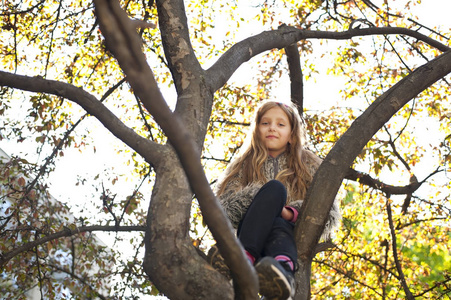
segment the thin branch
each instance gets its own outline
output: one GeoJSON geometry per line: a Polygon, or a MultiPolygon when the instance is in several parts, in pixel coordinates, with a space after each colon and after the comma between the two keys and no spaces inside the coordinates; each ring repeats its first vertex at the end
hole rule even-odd
{"type": "MultiPolygon", "coordinates": [[[[66,131],[62,139],[61,138],[54,148],[51,154],[46,159],[44,164],[40,168],[38,175],[34,179],[27,187],[25,194],[28,194],[34,187],[39,178],[46,172],[48,165],[52,162],[67,140],[72,132],[76,129],[79,124],[89,115],[86,113],[74,124],[66,131]]],[[[100,100],[100,102],[104,102],[107,98],[110,95],[121,85],[125,82],[125,77],[109,89],[107,91],[100,100]]]]}
{"type": "Polygon", "coordinates": [[[125,204],[121,215],[119,219],[119,223],[123,221],[127,209],[131,201],[137,194],[139,190],[144,183],[150,175],[151,171],[152,173],[152,168],[150,168],[146,175],[143,177],[140,183],[137,188],[133,191],[133,193],[129,198],[125,204]]]}
{"type": "Polygon", "coordinates": [[[391,207],[390,200],[388,197],[387,202],[387,207],[386,205],[388,219],[389,223],[390,231],[392,239],[392,251],[396,268],[398,272],[400,281],[404,291],[406,294],[406,298],[409,300],[414,300],[414,296],[412,294],[408,286],[407,285],[403,271],[398,257],[397,244],[396,240],[397,240],[394,226],[393,221],[391,207]]]}
{"type": "Polygon", "coordinates": [[[25,10],[17,11],[5,10],[6,12],[0,14],[0,16],[5,16],[18,15],[25,14],[29,12],[30,12],[36,8],[37,8],[42,5],[47,1],[43,0],[37,3],[29,8],[25,10]]]}
{"type": "Polygon", "coordinates": [[[436,218],[422,219],[418,219],[414,221],[407,223],[406,223],[402,225],[398,224],[399,225],[395,228],[398,230],[400,230],[402,229],[410,226],[413,225],[425,222],[438,221],[443,220],[441,221],[445,221],[449,218],[447,217],[434,217],[436,218]]]}
{"type": "Polygon", "coordinates": [[[12,27],[13,27],[14,33],[14,72],[17,72],[18,66],[18,50],[17,29],[16,23],[17,21],[17,15],[14,15],[14,23],[12,27]]]}
{"type": "Polygon", "coordinates": [[[414,108],[415,104],[415,100],[414,98],[413,104],[408,117],[404,126],[400,131],[398,135],[395,139],[392,139],[392,137],[386,125],[384,125],[384,128],[389,137],[389,139],[387,143],[389,144],[394,154],[404,166],[411,176],[411,179],[413,179],[413,183],[418,182],[418,181],[415,176],[412,172],[411,168],[407,162],[402,156],[397,149],[395,142],[397,138],[401,136],[403,132],[407,127],[409,121],[413,113],[414,108]]]}
{"type": "MultiPolygon", "coordinates": [[[[51,154],[46,158],[44,164],[40,166],[38,173],[31,182],[27,184],[25,191],[22,193],[26,196],[34,189],[38,181],[45,173],[48,167],[54,160],[58,153],[63,147],[69,137],[78,126],[88,115],[88,113],[86,113],[75,123],[67,130],[62,138],[58,142],[53,149],[51,154]]],[[[104,95],[101,97],[100,102],[104,102],[117,88],[125,82],[125,77],[118,82],[106,91],[104,95]]],[[[14,214],[15,213],[11,213],[9,217],[7,218],[6,222],[1,222],[3,223],[0,229],[2,229],[9,221],[14,214]]],[[[24,199],[23,197],[20,201],[19,206],[24,199]]]]}
{"type": "MultiPolygon", "coordinates": [[[[132,277],[136,275],[133,269],[132,270],[133,264],[127,263],[126,265],[128,268],[129,269],[127,273],[128,273],[127,279],[123,281],[126,281],[124,282],[128,283],[132,282],[132,277]]],[[[138,261],[137,257],[140,255],[140,251],[141,249],[144,245],[144,243],[141,243],[137,248],[136,246],[135,253],[133,258],[133,262],[134,262],[138,261]]],[[[126,298],[124,296],[125,290],[123,292],[122,298],[126,298]]]]}
{"type": "Polygon", "coordinates": [[[372,177],[368,174],[360,172],[350,168],[346,174],[345,179],[352,180],[381,191],[387,194],[397,195],[410,194],[416,191],[425,181],[419,182],[411,183],[405,186],[395,186],[384,183],[372,177]]]}
{"type": "MultiPolygon", "coordinates": [[[[443,210],[448,211],[444,213],[447,214],[451,216],[451,208],[446,205],[441,204],[437,204],[436,201],[431,201],[423,199],[419,197],[414,196],[413,198],[414,198],[421,202],[426,203],[431,206],[433,207],[436,206],[441,210],[443,210]]],[[[449,201],[449,199],[445,198],[444,201],[449,201]]]]}
{"type": "Polygon", "coordinates": [[[208,160],[220,162],[228,163],[232,160],[231,159],[219,158],[212,157],[208,157],[204,155],[204,156],[201,157],[202,160],[208,160]]]}
{"type": "Polygon", "coordinates": [[[141,102],[137,96],[135,95],[134,94],[136,102],[138,106],[140,112],[141,118],[143,121],[145,126],[149,133],[149,138],[153,141],[155,140],[152,133],[152,129],[149,123],[147,122],[146,115],[142,106],[141,102]]]}
{"type": "MultiPolygon", "coordinates": [[[[387,261],[385,261],[383,266],[379,261],[379,260],[369,258],[364,255],[356,253],[349,253],[346,251],[342,249],[337,246],[336,248],[335,246],[336,251],[345,255],[348,257],[353,258],[358,258],[369,263],[370,263],[386,273],[387,273],[398,279],[399,279],[399,276],[389,268],[387,268],[387,261]]],[[[381,246],[385,246],[386,247],[386,251],[388,251],[387,244],[386,245],[382,244],[381,246]]],[[[316,262],[321,263],[324,261],[316,261],[315,259],[316,262]]]]}
{"type": "Polygon", "coordinates": [[[9,260],[23,252],[31,250],[35,247],[60,238],[64,237],[68,237],[79,234],[85,232],[90,232],[101,231],[106,232],[110,231],[115,232],[123,231],[121,232],[138,231],[145,231],[147,226],[111,226],[95,225],[93,226],[86,226],[71,228],[67,227],[63,230],[40,238],[16,248],[12,251],[0,254],[0,266],[4,266],[9,260]]]}
{"type": "Polygon", "coordinates": [[[41,266],[40,262],[40,258],[38,254],[38,250],[37,246],[32,248],[35,255],[37,268],[38,285],[41,298],[42,299],[44,299],[44,294],[43,289],[44,283],[44,279],[42,276],[41,266]]]}
{"type": "Polygon", "coordinates": [[[451,39],[450,38],[441,34],[438,32],[422,24],[421,24],[414,20],[410,18],[408,18],[408,20],[421,27],[426,29],[435,34],[447,40],[451,39]]]}
{"type": "Polygon", "coordinates": [[[371,290],[376,294],[380,296],[382,295],[377,291],[377,288],[375,288],[367,284],[363,281],[354,276],[352,276],[352,272],[343,270],[336,267],[330,264],[323,261],[322,260],[321,264],[333,270],[338,273],[343,275],[345,277],[350,280],[355,284],[356,283],[371,290]]]}
{"type": "MultiPolygon", "coordinates": [[[[346,20],[347,19],[351,19],[351,18],[342,14],[338,12],[338,4],[337,0],[333,0],[333,10],[335,14],[346,20]]],[[[342,24],[338,18],[333,16],[332,15],[328,9],[328,5],[326,6],[326,10],[328,11],[329,18],[330,17],[337,22],[337,23],[342,24]]],[[[345,2],[340,2],[340,4],[348,2],[349,1],[343,1],[345,2]]],[[[330,2],[328,1],[327,1],[327,4],[330,2]]]]}
{"type": "Polygon", "coordinates": [[[108,213],[112,215],[115,225],[116,226],[118,227],[120,225],[120,221],[117,217],[113,210],[114,202],[114,200],[117,194],[112,195],[112,198],[110,195],[109,196],[105,190],[103,182],[101,183],[102,189],[102,193],[100,199],[101,197],[103,207],[107,209],[108,213]]]}
{"type": "Polygon", "coordinates": [[[380,281],[382,285],[383,300],[386,296],[386,289],[387,285],[386,280],[388,278],[388,274],[391,273],[388,269],[387,271],[388,262],[389,248],[389,244],[388,240],[385,239],[382,244],[382,245],[385,249],[384,258],[384,263],[383,268],[384,272],[381,272],[380,275],[380,281]]]}
{"type": "MultiPolygon", "coordinates": [[[[434,282],[434,285],[430,286],[431,287],[415,295],[415,298],[419,298],[424,299],[426,298],[423,298],[427,293],[433,291],[438,288],[443,287],[446,289],[442,295],[447,295],[449,296],[450,291],[451,293],[451,289],[447,284],[449,281],[451,284],[451,276],[447,275],[445,275],[445,277],[446,279],[442,281],[434,282]]],[[[435,299],[441,299],[441,297],[439,297],[435,299]]]]}
{"type": "Polygon", "coordinates": [[[250,123],[240,122],[235,122],[227,120],[223,120],[216,119],[209,121],[213,123],[218,123],[223,124],[230,125],[247,126],[245,127],[250,126],[250,123]]]}
{"type": "Polygon", "coordinates": [[[57,271],[62,272],[77,280],[87,287],[91,290],[91,292],[95,293],[95,295],[101,299],[105,300],[110,298],[103,295],[92,287],[85,279],[77,275],[73,270],[71,271],[59,266],[52,264],[48,264],[48,265],[57,271]]]}
{"type": "Polygon", "coordinates": [[[60,22],[59,17],[61,12],[63,1],[60,0],[59,3],[57,10],[57,12],[55,17],[55,21],[53,30],[51,30],[51,33],[49,39],[49,43],[48,49],[47,56],[44,68],[44,77],[47,77],[48,67],[50,63],[50,57],[52,53],[52,49],[54,44],[54,39],[55,31],[58,25],[58,22],[60,22]]]}

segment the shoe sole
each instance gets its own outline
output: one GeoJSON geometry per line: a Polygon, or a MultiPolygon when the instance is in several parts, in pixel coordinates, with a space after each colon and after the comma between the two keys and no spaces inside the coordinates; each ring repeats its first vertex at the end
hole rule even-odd
{"type": "Polygon", "coordinates": [[[260,292],[266,299],[271,300],[285,300],[290,298],[291,290],[290,284],[283,273],[275,266],[262,260],[262,262],[256,266],[258,275],[260,288],[260,292]]]}

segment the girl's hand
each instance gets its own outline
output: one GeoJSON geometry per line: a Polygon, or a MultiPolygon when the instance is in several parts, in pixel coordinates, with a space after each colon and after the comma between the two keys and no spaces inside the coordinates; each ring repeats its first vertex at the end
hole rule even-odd
{"type": "Polygon", "coordinates": [[[289,209],[285,207],[284,207],[281,213],[281,217],[285,220],[287,221],[291,221],[293,219],[294,215],[294,213],[289,209]]]}

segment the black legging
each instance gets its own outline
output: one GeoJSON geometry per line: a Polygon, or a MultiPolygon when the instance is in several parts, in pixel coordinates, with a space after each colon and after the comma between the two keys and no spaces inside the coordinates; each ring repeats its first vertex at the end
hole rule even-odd
{"type": "Polygon", "coordinates": [[[255,196],[245,215],[239,224],[237,234],[245,250],[255,257],[257,262],[260,257],[283,255],[288,256],[295,264],[297,260],[297,251],[293,233],[294,224],[285,220],[281,217],[282,210],[286,203],[287,194],[286,189],[282,183],[276,180],[271,180],[264,185],[255,196]]]}

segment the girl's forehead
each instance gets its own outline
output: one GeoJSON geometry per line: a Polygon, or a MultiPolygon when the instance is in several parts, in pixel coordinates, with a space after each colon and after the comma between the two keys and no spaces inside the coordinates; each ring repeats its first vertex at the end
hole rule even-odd
{"type": "Polygon", "coordinates": [[[284,110],[278,106],[277,106],[275,107],[274,107],[265,112],[262,116],[262,118],[283,118],[288,120],[289,119],[288,116],[284,110]]]}

